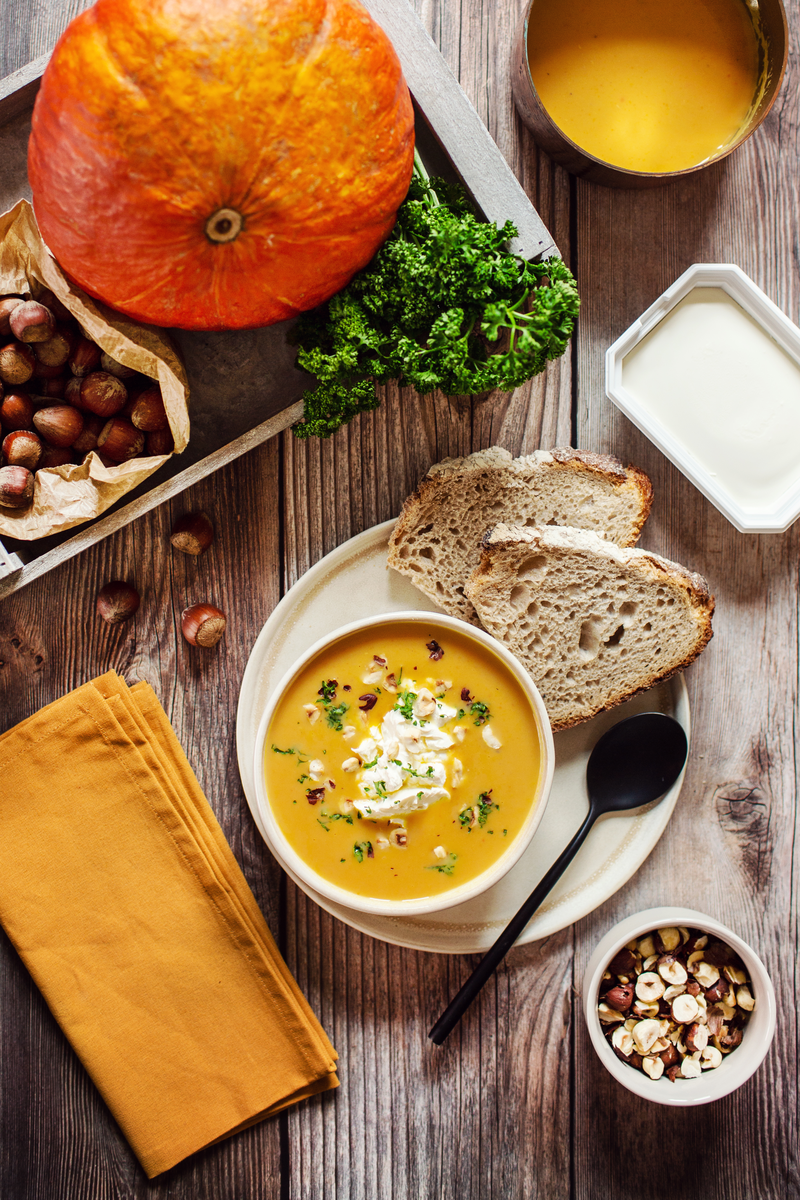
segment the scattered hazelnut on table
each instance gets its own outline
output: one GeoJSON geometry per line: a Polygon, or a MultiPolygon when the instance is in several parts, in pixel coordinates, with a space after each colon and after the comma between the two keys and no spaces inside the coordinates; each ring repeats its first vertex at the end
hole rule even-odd
{"type": "Polygon", "coordinates": [[[747,973],[732,948],[698,930],[665,927],[636,938],[614,956],[604,972],[599,991],[597,1015],[616,1056],[656,1081],[664,1075],[670,1082],[700,1076],[704,1071],[718,1067],[726,1056],[741,1043],[746,1022],[755,1005],[747,973]]]}
{"type": "Polygon", "coordinates": [[[9,317],[9,324],[12,335],[21,342],[28,343],[37,343],[49,340],[55,331],[55,317],[49,309],[37,301],[30,300],[19,303],[11,311],[9,317]]]}
{"type": "Polygon", "coordinates": [[[17,465],[10,465],[0,468],[0,507],[19,509],[28,507],[32,501],[34,488],[34,475],[26,467],[17,465]]]}
{"type": "Polygon", "coordinates": [[[199,603],[188,608],[183,612],[181,620],[181,627],[184,638],[189,644],[211,649],[221,638],[225,630],[227,622],[225,615],[221,610],[207,603],[199,603]]]}
{"type": "Polygon", "coordinates": [[[173,547],[184,553],[196,556],[204,552],[211,544],[214,538],[214,528],[205,512],[195,510],[178,518],[173,526],[170,540],[173,547]]]}
{"type": "Polygon", "coordinates": [[[139,592],[129,583],[125,581],[113,581],[104,585],[97,594],[96,609],[99,616],[107,623],[112,625],[121,623],[131,618],[137,610],[140,604],[139,592]]]}

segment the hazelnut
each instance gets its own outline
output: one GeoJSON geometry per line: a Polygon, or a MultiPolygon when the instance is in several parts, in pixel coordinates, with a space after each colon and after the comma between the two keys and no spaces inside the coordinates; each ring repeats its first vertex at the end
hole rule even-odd
{"type": "Polygon", "coordinates": [[[98,437],[104,426],[103,418],[87,413],[84,419],[83,430],[73,443],[73,449],[80,454],[86,454],[96,448],[98,437]]]}
{"type": "Polygon", "coordinates": [[[661,977],[666,983],[676,985],[686,983],[688,978],[686,969],[682,963],[672,954],[667,954],[660,957],[658,961],[658,972],[661,977]]]}
{"type": "Polygon", "coordinates": [[[634,1041],[631,1032],[622,1026],[617,1026],[612,1035],[611,1042],[612,1046],[621,1053],[623,1057],[627,1058],[635,1049],[634,1041]]]}
{"type": "Polygon", "coordinates": [[[60,372],[52,377],[45,377],[40,374],[35,377],[31,383],[32,393],[32,398],[35,404],[42,400],[64,399],[67,381],[63,374],[60,372]]]}
{"type": "Polygon", "coordinates": [[[661,1035],[660,1021],[654,1019],[646,1018],[635,1025],[632,1031],[632,1035],[638,1052],[642,1054],[646,1054],[661,1035]]]}
{"type": "Polygon", "coordinates": [[[112,625],[124,622],[134,615],[140,604],[140,598],[136,589],[126,581],[112,581],[103,586],[97,594],[96,609],[99,616],[107,623],[112,625]]]}
{"type": "Polygon", "coordinates": [[[127,392],[124,383],[108,372],[96,371],[85,376],[81,382],[80,395],[80,407],[99,416],[112,417],[124,408],[127,400],[127,392]]]}
{"type": "Polygon", "coordinates": [[[37,371],[41,372],[42,367],[62,369],[67,363],[70,354],[71,340],[62,330],[56,330],[51,338],[45,341],[37,342],[34,347],[34,353],[37,360],[37,371]]]}
{"type": "Polygon", "coordinates": [[[0,507],[19,509],[28,507],[32,501],[34,488],[34,475],[24,466],[11,465],[0,468],[0,507]]]}
{"type": "Polygon", "coordinates": [[[708,1044],[709,1038],[708,1026],[698,1023],[693,1023],[686,1032],[685,1039],[685,1043],[688,1051],[692,1054],[699,1051],[703,1051],[708,1044]]]}
{"type": "Polygon", "coordinates": [[[608,965],[608,970],[617,975],[622,974],[630,975],[634,970],[636,963],[636,958],[629,948],[623,948],[614,957],[608,965]]]}
{"type": "Polygon", "coordinates": [[[42,452],[42,444],[40,439],[35,433],[25,430],[20,430],[8,434],[2,442],[2,453],[7,465],[22,466],[33,472],[37,468],[42,452]]]}
{"type": "Polygon", "coordinates": [[[174,441],[170,428],[165,429],[148,433],[146,437],[146,452],[147,456],[159,456],[171,454],[174,450],[174,441]]]}
{"type": "Polygon", "coordinates": [[[55,317],[51,310],[38,302],[32,300],[23,302],[14,307],[9,316],[9,324],[12,335],[21,342],[28,343],[34,343],[47,341],[52,337],[55,330],[55,317]]]}
{"type": "Polygon", "coordinates": [[[407,846],[408,838],[407,831],[404,826],[392,830],[389,835],[389,839],[392,844],[393,845],[400,848],[407,846]]]}
{"type": "Polygon", "coordinates": [[[214,529],[207,515],[202,510],[182,515],[174,524],[170,539],[172,546],[184,553],[196,556],[200,554],[210,546],[214,537],[214,529]]]}
{"type": "Polygon", "coordinates": [[[80,401],[80,396],[81,380],[73,376],[67,380],[65,384],[63,397],[64,401],[76,407],[81,408],[80,401]]]}
{"type": "Polygon", "coordinates": [[[694,964],[694,976],[696,981],[705,989],[712,987],[720,978],[720,974],[718,968],[707,961],[703,960],[694,964]]]}
{"type": "Polygon", "coordinates": [[[31,430],[33,425],[34,404],[26,393],[8,392],[0,404],[0,421],[7,431],[24,430],[31,430]]]}
{"type": "Polygon", "coordinates": [[[679,1024],[686,1024],[693,1023],[696,1019],[700,1010],[696,999],[687,993],[684,993],[674,999],[671,1006],[672,1016],[675,1022],[679,1024]]]}
{"type": "Polygon", "coordinates": [[[131,406],[130,411],[130,419],[137,428],[147,432],[155,432],[167,428],[168,423],[160,388],[157,384],[140,393],[131,406]]]}
{"type": "Polygon", "coordinates": [[[657,940],[659,947],[661,953],[669,953],[677,949],[683,940],[679,929],[675,927],[666,927],[657,931],[657,940]]]}
{"type": "Polygon", "coordinates": [[[16,296],[8,296],[0,299],[0,337],[7,337],[11,334],[9,321],[10,315],[14,308],[23,302],[22,297],[16,296]]]}
{"type": "Polygon", "coordinates": [[[645,1056],[642,1061],[642,1069],[651,1079],[655,1080],[659,1079],[664,1072],[665,1066],[661,1058],[657,1057],[645,1056]]]}
{"type": "Polygon", "coordinates": [[[49,468],[64,466],[72,463],[72,456],[70,448],[55,447],[45,442],[42,448],[42,452],[38,467],[39,470],[49,468]]]}
{"type": "Polygon", "coordinates": [[[73,346],[68,360],[70,369],[74,376],[81,378],[97,370],[101,359],[101,350],[95,343],[85,337],[80,337],[73,346]]]}
{"type": "Polygon", "coordinates": [[[106,352],[102,352],[100,359],[100,367],[102,371],[109,373],[121,379],[130,378],[138,374],[136,369],[125,366],[113,358],[106,352]]]}
{"type": "Polygon", "coordinates": [[[142,432],[136,430],[129,422],[122,418],[112,418],[103,427],[97,439],[97,449],[102,452],[116,463],[124,462],[140,454],[144,446],[145,436],[142,432]]]}
{"type": "Polygon", "coordinates": [[[722,1055],[718,1048],[708,1044],[705,1049],[700,1052],[700,1065],[702,1070],[713,1069],[719,1066],[722,1061],[722,1055]]]}
{"type": "Polygon", "coordinates": [[[40,409],[33,415],[33,423],[37,430],[47,442],[54,446],[61,447],[71,447],[82,432],[84,423],[83,416],[78,410],[67,405],[59,405],[40,409]]]}
{"type": "Polygon", "coordinates": [[[33,377],[36,361],[33,351],[21,342],[13,341],[0,347],[0,379],[6,384],[13,386],[26,383],[33,377]]]}
{"type": "Polygon", "coordinates": [[[649,1003],[659,999],[664,995],[666,986],[662,978],[656,973],[647,971],[639,975],[635,987],[636,995],[639,1000],[649,1003]]]}
{"type": "Polygon", "coordinates": [[[702,1072],[699,1052],[696,1057],[693,1054],[691,1057],[687,1056],[683,1061],[681,1065],[681,1076],[684,1078],[695,1078],[700,1076],[702,1072]]]}
{"type": "Polygon", "coordinates": [[[755,1000],[747,986],[739,986],[736,992],[736,1002],[739,1007],[748,1012],[752,1011],[755,1007],[755,1000]]]}
{"type": "Polygon", "coordinates": [[[224,632],[227,624],[226,618],[220,609],[206,603],[200,603],[188,608],[183,612],[181,620],[181,627],[184,638],[191,644],[206,648],[210,648],[217,644],[224,632]]]}

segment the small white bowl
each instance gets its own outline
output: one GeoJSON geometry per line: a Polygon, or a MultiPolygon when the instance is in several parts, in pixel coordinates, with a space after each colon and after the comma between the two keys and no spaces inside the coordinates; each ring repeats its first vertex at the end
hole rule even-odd
{"type": "Polygon", "coordinates": [[[692,264],[606,351],[606,395],[637,426],[722,514],[742,533],[778,533],[787,530],[800,516],[800,476],[786,464],[793,462],[790,448],[796,440],[797,370],[800,366],[800,330],[736,264],[692,264]],[[735,368],[724,344],[703,342],[703,359],[711,362],[721,383],[719,396],[706,404],[694,395],[700,385],[693,377],[691,362],[676,344],[664,343],[668,365],[659,368],[659,378],[667,377],[674,392],[683,395],[683,407],[677,403],[662,414],[641,394],[626,387],[626,362],[649,336],[662,337],[661,325],[682,301],[700,300],[706,288],[721,289],[762,335],[763,348],[756,353],[756,341],[742,340],[742,362],[735,368]],[[771,346],[781,349],[787,370],[795,367],[791,386],[784,380],[785,391],[774,392],[764,381],[761,356],[771,346]],[[741,379],[748,392],[748,401],[738,411],[729,396],[741,379]]]}
{"type": "Polygon", "coordinates": [[[601,939],[590,960],[584,976],[583,995],[584,1013],[592,1043],[603,1064],[622,1085],[641,1098],[666,1105],[683,1107],[700,1105],[719,1099],[740,1087],[759,1067],[766,1055],[774,1035],[776,1023],[776,1009],[773,985],[763,963],[750,946],[719,921],[702,913],[682,908],[662,907],[639,912],[618,923],[601,939]],[[634,938],[655,929],[676,926],[692,927],[714,935],[726,943],[740,956],[749,974],[756,1005],[747,1022],[741,1044],[726,1056],[719,1067],[703,1071],[701,1077],[671,1082],[664,1078],[652,1080],[642,1072],[620,1060],[604,1035],[597,1012],[598,994],[603,971],[618,951],[634,938]]]}
{"type": "Polygon", "coordinates": [[[406,611],[379,615],[345,625],[316,642],[284,676],[271,696],[260,722],[255,745],[254,771],[257,805],[267,833],[270,847],[279,859],[314,890],[329,899],[352,909],[387,916],[404,917],[443,910],[474,898],[492,886],[514,866],[530,843],[543,816],[551,788],[555,762],[555,752],[549,720],[541,697],[530,676],[514,656],[485,632],[446,615],[425,611],[406,611]],[[501,661],[523,690],[530,704],[540,737],[541,768],[535,796],[523,827],[498,860],[475,878],[438,895],[398,901],[359,895],[336,885],[321,876],[298,855],[284,835],[273,815],[265,783],[264,760],[266,736],[273,715],[288,688],[310,660],[326,648],[349,634],[386,623],[404,623],[424,626],[428,630],[457,631],[461,636],[479,643],[501,661]]]}

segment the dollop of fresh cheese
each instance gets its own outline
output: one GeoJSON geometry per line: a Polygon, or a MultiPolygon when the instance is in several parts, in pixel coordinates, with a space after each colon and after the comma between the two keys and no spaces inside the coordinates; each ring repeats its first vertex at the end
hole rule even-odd
{"type": "Polygon", "coordinates": [[[351,751],[363,764],[356,778],[361,797],[353,801],[362,816],[375,818],[399,816],[421,810],[440,800],[449,798],[447,771],[452,756],[448,753],[455,743],[453,737],[442,727],[456,716],[456,709],[445,704],[424,687],[416,691],[407,687],[404,694],[414,694],[410,717],[404,716],[401,708],[408,712],[409,705],[404,703],[385,714],[380,726],[371,726],[368,736],[351,751]]]}

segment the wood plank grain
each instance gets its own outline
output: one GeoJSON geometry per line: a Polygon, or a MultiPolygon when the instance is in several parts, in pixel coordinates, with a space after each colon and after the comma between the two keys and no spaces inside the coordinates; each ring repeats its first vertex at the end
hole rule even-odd
{"type": "MultiPolygon", "coordinates": [[[[739,1091],[717,1104],[681,1113],[642,1103],[609,1078],[592,1051],[581,1017],[576,1015],[574,1130],[575,1196],[640,1196],[642,1179],[633,1168],[645,1146],[669,1148],[660,1161],[657,1193],[680,1200],[707,1193],[720,1198],[798,1196],[796,966],[793,952],[798,934],[796,873],[792,872],[797,838],[795,730],[797,726],[797,528],[779,536],[740,535],[603,396],[603,354],[606,347],[692,262],[734,262],[741,266],[795,321],[799,315],[796,255],[792,242],[797,203],[797,77],[791,71],[773,113],[751,140],[724,163],[652,193],[619,192],[578,183],[576,265],[583,306],[577,349],[579,444],[613,452],[644,467],[654,482],[656,501],[641,543],[704,573],[716,595],[715,640],[688,674],[693,717],[692,755],[683,793],[667,833],[642,869],[626,888],[579,926],[576,959],[577,986],[594,943],[616,919],[655,904],[683,904],[715,916],[748,940],[765,960],[779,996],[778,1036],[763,1069],[739,1091]]],[[[798,5],[786,5],[791,29],[797,26],[798,5]]]]}
{"type": "MultiPolygon", "coordinates": [[[[291,1198],[444,1197],[461,1200],[483,1197],[566,1197],[569,1193],[569,1093],[572,965],[571,931],[513,953],[445,1047],[437,1051],[426,1038],[428,1029],[477,960],[422,954],[378,943],[339,923],[287,884],[286,958],[325,1022],[342,1056],[342,1087],[335,1098],[325,1097],[288,1114],[291,1198]]],[[[497,443],[521,454],[543,443],[570,442],[571,365],[568,357],[526,388],[473,401],[436,395],[424,398],[391,385],[385,389],[380,410],[360,417],[325,444],[301,443],[284,434],[287,586],[341,540],[395,513],[433,461],[497,443]]],[[[417,8],[484,120],[490,117],[501,149],[523,178],[538,177],[535,203],[565,256],[570,253],[568,190],[565,174],[540,157],[513,114],[506,50],[518,14],[504,9],[424,4],[417,8]]]]}
{"type": "MultiPolygon", "coordinates": [[[[0,726],[4,729],[83,681],[113,666],[128,680],[146,679],[155,688],[274,934],[279,932],[279,871],[250,818],[237,773],[234,732],[239,685],[254,637],[278,599],[280,583],[279,441],[273,440],[167,503],[3,602],[0,612],[0,726]],[[186,645],[179,633],[180,612],[190,603],[205,599],[218,603],[228,614],[229,626],[223,641],[210,653],[186,645]],[[133,621],[111,629],[93,616],[96,589],[110,578],[132,578],[143,600],[133,621]],[[216,528],[216,542],[198,560],[171,550],[168,534],[177,515],[192,508],[205,508],[216,528]]],[[[150,1185],[7,940],[0,942],[0,1196],[23,1200],[131,1200],[135,1197],[223,1198],[246,1195],[249,1200],[273,1200],[280,1187],[279,1119],[268,1121],[202,1153],[150,1185]]]]}

